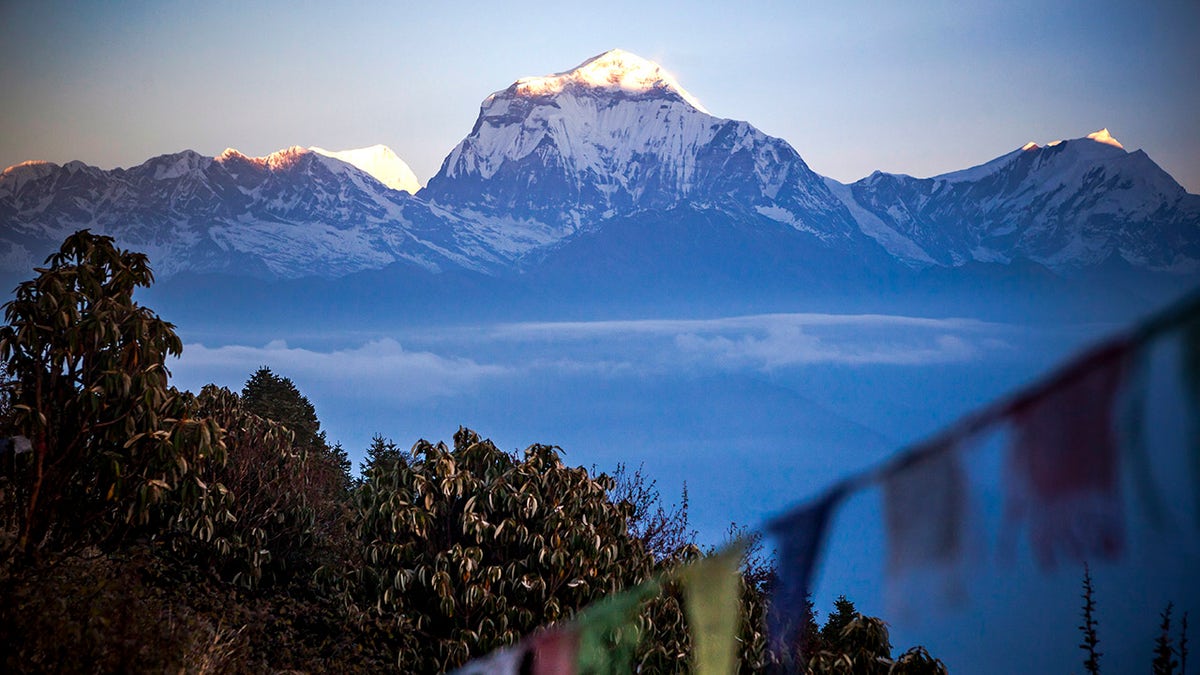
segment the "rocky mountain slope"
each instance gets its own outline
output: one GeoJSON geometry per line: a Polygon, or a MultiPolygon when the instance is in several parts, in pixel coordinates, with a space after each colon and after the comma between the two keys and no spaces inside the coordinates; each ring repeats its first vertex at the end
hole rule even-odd
{"type": "Polygon", "coordinates": [[[122,246],[148,253],[161,278],[185,271],[228,273],[268,278],[333,277],[402,261],[436,272],[446,267],[487,268],[493,262],[485,252],[474,251],[467,229],[456,227],[453,215],[435,211],[406,192],[391,189],[366,172],[342,160],[294,146],[265,157],[248,157],[230,148],[214,159],[189,151],[155,157],[136,167],[106,171],[74,161],[61,166],[37,161],[14,166],[0,174],[0,258],[5,268],[30,268],[70,232],[84,227],[115,236],[122,246]]]}
{"type": "Polygon", "coordinates": [[[1127,152],[1106,128],[1082,138],[1055,142],[1041,148],[1035,142],[979,166],[926,179],[878,172],[847,186],[828,179],[829,186],[854,213],[861,228],[897,257],[913,265],[957,266],[972,261],[1008,263],[1022,257],[1066,273],[1117,259],[1147,270],[1182,273],[1196,273],[1200,259],[1200,196],[1189,194],[1142,151],[1127,152]]]}

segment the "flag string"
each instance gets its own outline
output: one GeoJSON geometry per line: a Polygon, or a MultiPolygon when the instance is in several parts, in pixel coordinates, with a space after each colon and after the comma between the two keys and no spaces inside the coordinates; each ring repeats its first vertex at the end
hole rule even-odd
{"type": "Polygon", "coordinates": [[[1028,407],[1049,394],[1085,376],[1099,364],[1131,349],[1139,349],[1163,335],[1181,328],[1189,322],[1200,318],[1200,290],[1145,319],[1131,329],[1100,342],[1036,381],[965,415],[928,438],[903,447],[886,460],[845,478],[825,490],[826,494],[837,492],[852,492],[872,486],[888,476],[941,452],[951,451],[963,439],[977,435],[1011,417],[1014,412],[1028,407]]]}
{"type": "MultiPolygon", "coordinates": [[[[773,650],[804,648],[802,631],[812,578],[833,513],[853,493],[881,484],[888,488],[889,509],[897,511],[906,498],[945,521],[919,528],[907,522],[894,537],[929,550],[893,553],[891,560],[901,566],[952,555],[958,550],[962,472],[957,464],[945,464],[966,442],[1006,423],[1013,423],[1018,433],[1009,457],[1009,482],[1021,484],[1009,494],[1009,508],[1029,520],[1035,552],[1051,562],[1064,544],[1073,555],[1120,552],[1122,522],[1110,506],[1115,490],[1115,445],[1109,429],[1092,430],[1082,442],[1074,439],[1080,425],[1110,423],[1113,398],[1133,356],[1164,335],[1189,327],[1188,340],[1200,340],[1200,294],[1198,290],[1126,330],[1092,346],[1037,380],[964,415],[927,438],[905,446],[886,459],[831,484],[816,495],[768,519],[758,531],[773,535],[777,544],[777,582],[767,616],[773,650]],[[933,490],[947,492],[939,499],[921,493],[933,490]],[[1090,456],[1100,448],[1110,456],[1090,456]],[[944,484],[923,485],[930,479],[944,484]]],[[[654,594],[665,580],[680,580],[697,611],[696,622],[711,630],[701,643],[711,667],[697,666],[697,672],[731,672],[729,637],[710,632],[724,633],[734,624],[720,612],[737,611],[735,602],[695,598],[721,576],[719,571],[698,572],[698,567],[715,558],[727,562],[740,558],[752,535],[742,535],[700,560],[660,574],[634,588],[609,597],[579,611],[571,622],[540,631],[484,660],[473,661],[457,673],[510,672],[507,665],[495,669],[488,664],[517,663],[510,657],[523,650],[533,660],[535,673],[538,659],[568,659],[561,664],[575,663],[580,634],[588,634],[585,624],[603,613],[597,607],[621,607],[622,617],[654,594]],[[689,580],[704,578],[707,582],[688,589],[689,580]],[[559,652],[563,644],[573,645],[566,656],[559,652]]],[[[1198,345],[1188,345],[1187,354],[1200,354],[1198,345]]]]}

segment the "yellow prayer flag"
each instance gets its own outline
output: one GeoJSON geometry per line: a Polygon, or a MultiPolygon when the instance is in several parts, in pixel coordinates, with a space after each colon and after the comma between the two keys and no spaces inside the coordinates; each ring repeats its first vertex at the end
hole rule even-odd
{"type": "Polygon", "coordinates": [[[726,675],[736,672],[737,658],[737,634],[740,622],[740,602],[741,580],[739,569],[743,548],[736,544],[721,553],[707,557],[681,570],[678,576],[683,585],[686,612],[692,638],[693,672],[697,675],[726,675]]]}

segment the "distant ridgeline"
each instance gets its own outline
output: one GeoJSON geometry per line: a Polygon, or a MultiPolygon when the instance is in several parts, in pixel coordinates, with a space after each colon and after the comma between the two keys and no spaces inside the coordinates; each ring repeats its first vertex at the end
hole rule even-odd
{"type": "Polygon", "coordinates": [[[116,237],[118,244],[148,253],[159,279],[218,275],[276,281],[308,279],[337,296],[396,287],[462,299],[476,286],[585,302],[651,292],[667,298],[716,297],[796,300],[871,290],[944,296],[961,287],[1005,287],[1013,295],[1072,287],[1127,296],[1133,304],[1175,293],[1200,279],[1200,196],[1189,194],[1142,151],[1127,152],[1106,130],[1042,146],[1032,143],[973,168],[924,179],[878,172],[848,185],[817,175],[790,145],[744,122],[712,116],[659,65],[615,49],[560,74],[522,79],[484,99],[475,126],[422,189],[405,163],[383,146],[340,152],[294,147],[255,159],[229,149],[214,159],[189,151],[155,157],[134,168],[105,170],[79,163],[25,162],[0,174],[0,267],[6,280],[24,279],[65,236],[83,227],[116,237]]]}

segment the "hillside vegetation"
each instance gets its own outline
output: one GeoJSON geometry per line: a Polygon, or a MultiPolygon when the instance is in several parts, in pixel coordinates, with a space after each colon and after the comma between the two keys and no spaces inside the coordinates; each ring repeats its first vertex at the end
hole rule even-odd
{"type": "MultiPolygon", "coordinates": [[[[342,447],[328,443],[312,405],[290,380],[263,366],[237,392],[209,385],[196,394],[172,388],[165,362],[183,349],[173,326],[133,300],[134,291],[154,280],[145,256],[116,249],[111,239],[81,231],[70,237],[6,306],[0,341],[3,378],[0,424],[0,638],[5,672],[379,672],[441,672],[515,641],[545,625],[569,619],[587,604],[704,555],[687,525],[687,504],[665,508],[651,479],[620,466],[611,475],[565,465],[557,447],[534,444],[520,454],[505,452],[474,432],[460,427],[451,445],[420,440],[407,451],[378,436],[356,477],[342,447]]],[[[941,664],[918,647],[893,660],[885,624],[860,614],[843,597],[820,628],[812,611],[801,660],[812,673],[945,672],[941,664]]],[[[639,613],[642,638],[635,657],[640,672],[686,672],[691,646],[681,591],[670,582],[639,613]]],[[[764,672],[795,656],[768,653],[763,625],[773,572],[757,545],[743,559],[739,667],[742,672],[764,672]]]]}

